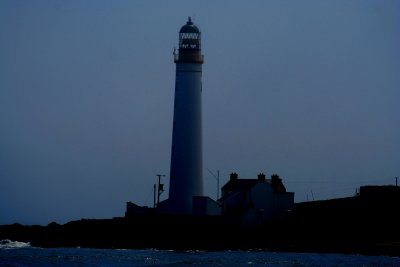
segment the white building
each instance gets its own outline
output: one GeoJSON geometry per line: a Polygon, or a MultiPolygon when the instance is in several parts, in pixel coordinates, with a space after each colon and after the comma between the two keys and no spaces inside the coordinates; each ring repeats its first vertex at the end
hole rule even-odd
{"type": "Polygon", "coordinates": [[[230,176],[230,180],[221,188],[222,192],[222,196],[220,200],[223,215],[243,218],[243,224],[253,225],[261,223],[268,220],[281,218],[287,215],[292,211],[294,203],[294,192],[286,192],[286,189],[278,175],[272,175],[270,179],[266,179],[264,174],[259,174],[257,179],[239,179],[237,173],[232,173],[230,176]]]}

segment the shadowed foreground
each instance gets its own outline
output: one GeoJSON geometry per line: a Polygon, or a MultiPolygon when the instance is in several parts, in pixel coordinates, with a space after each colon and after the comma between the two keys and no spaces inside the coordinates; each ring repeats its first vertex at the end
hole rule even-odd
{"type": "Polygon", "coordinates": [[[86,220],[72,221],[63,225],[52,223],[47,226],[25,226],[18,224],[0,226],[0,239],[8,239],[29,242],[34,246],[43,247],[76,247],[141,249],[148,248],[190,250],[264,249],[271,251],[312,252],[400,256],[400,235],[398,214],[398,193],[396,197],[379,201],[357,197],[300,203],[296,204],[293,213],[289,217],[256,225],[246,226],[242,224],[240,218],[221,216],[177,216],[150,214],[133,216],[128,218],[118,218],[99,220],[86,220]]]}

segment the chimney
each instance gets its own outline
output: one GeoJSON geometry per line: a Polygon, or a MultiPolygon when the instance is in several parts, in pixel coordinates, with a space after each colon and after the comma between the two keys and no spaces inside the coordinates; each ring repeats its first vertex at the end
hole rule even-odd
{"type": "Polygon", "coordinates": [[[267,176],[263,173],[259,173],[261,174],[258,174],[258,180],[260,181],[264,181],[267,179],[265,177],[267,176]]]}
{"type": "Polygon", "coordinates": [[[277,181],[281,180],[279,176],[280,175],[274,174],[272,175],[271,176],[271,180],[274,182],[279,182],[277,181]]]}
{"type": "Polygon", "coordinates": [[[286,192],[286,189],[282,182],[282,179],[277,174],[273,174],[271,177],[271,186],[275,192],[286,192]]]}
{"type": "Polygon", "coordinates": [[[231,173],[230,176],[230,180],[237,180],[238,178],[238,174],[236,173],[231,173]]]}

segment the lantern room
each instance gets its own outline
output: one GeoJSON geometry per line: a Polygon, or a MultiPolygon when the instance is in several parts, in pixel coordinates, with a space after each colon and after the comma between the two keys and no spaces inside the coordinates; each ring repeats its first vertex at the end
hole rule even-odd
{"type": "Polygon", "coordinates": [[[191,51],[196,50],[200,50],[201,48],[201,33],[197,26],[195,26],[191,20],[191,17],[189,17],[187,22],[186,25],[182,26],[179,33],[179,52],[183,52],[187,50],[191,51]]]}

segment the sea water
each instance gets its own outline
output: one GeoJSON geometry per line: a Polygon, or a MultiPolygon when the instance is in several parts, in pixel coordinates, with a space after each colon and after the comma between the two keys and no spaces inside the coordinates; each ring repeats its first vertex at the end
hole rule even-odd
{"type": "Polygon", "coordinates": [[[278,267],[285,266],[365,266],[391,266],[396,267],[400,266],[400,258],[396,257],[380,256],[369,256],[334,254],[265,252],[249,251],[218,251],[214,252],[198,251],[178,251],[156,250],[128,250],[106,249],[72,248],[55,248],[47,249],[31,247],[29,243],[6,241],[0,241],[0,266],[274,266],[278,267]]]}

